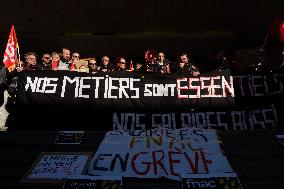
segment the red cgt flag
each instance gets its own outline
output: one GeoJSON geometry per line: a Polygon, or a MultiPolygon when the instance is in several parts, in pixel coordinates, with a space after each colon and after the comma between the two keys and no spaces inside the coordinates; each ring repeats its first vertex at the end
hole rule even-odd
{"type": "Polygon", "coordinates": [[[14,70],[17,60],[17,51],[19,47],[17,39],[16,34],[14,27],[14,25],[12,25],[10,33],[7,44],[6,49],[4,53],[4,57],[3,62],[10,72],[14,70]]]}

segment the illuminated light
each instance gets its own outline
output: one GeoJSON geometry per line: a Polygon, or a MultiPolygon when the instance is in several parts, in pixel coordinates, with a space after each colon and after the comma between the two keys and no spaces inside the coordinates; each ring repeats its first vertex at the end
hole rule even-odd
{"type": "Polygon", "coordinates": [[[282,28],[284,31],[284,22],[282,22],[281,26],[281,30],[282,28]]]}
{"type": "Polygon", "coordinates": [[[283,21],[280,26],[280,32],[279,30],[280,34],[279,32],[280,42],[284,43],[284,21],[283,21]]]}

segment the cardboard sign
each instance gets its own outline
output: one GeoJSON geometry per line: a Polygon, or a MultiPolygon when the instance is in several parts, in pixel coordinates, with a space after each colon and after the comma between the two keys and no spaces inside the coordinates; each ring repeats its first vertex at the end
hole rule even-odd
{"type": "Polygon", "coordinates": [[[75,178],[85,173],[86,165],[89,160],[91,153],[83,152],[46,152],[47,153],[42,153],[31,167],[22,180],[23,183],[30,182],[62,182],[69,178],[75,178]]]}
{"type": "Polygon", "coordinates": [[[88,65],[88,61],[84,60],[77,60],[76,62],[75,60],[76,71],[81,72],[87,72],[88,74],[89,70],[88,65]]]}
{"type": "Polygon", "coordinates": [[[88,68],[88,61],[86,60],[79,60],[75,61],[76,70],[77,69],[81,69],[82,65],[83,66],[87,68],[88,68]]]}
{"type": "Polygon", "coordinates": [[[56,144],[80,144],[82,140],[84,133],[84,131],[59,131],[55,141],[56,144]]]}

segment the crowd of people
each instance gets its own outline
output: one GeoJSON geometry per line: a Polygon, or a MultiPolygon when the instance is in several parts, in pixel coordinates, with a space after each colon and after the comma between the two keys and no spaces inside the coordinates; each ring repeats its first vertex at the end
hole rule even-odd
{"type": "MultiPolygon", "coordinates": [[[[259,53],[251,56],[246,52],[244,53],[251,57],[245,58],[246,62],[242,63],[242,59],[245,57],[243,52],[237,52],[235,57],[233,57],[224,51],[221,51],[215,54],[208,54],[207,60],[206,60],[201,63],[196,63],[189,54],[185,52],[181,52],[174,60],[170,60],[166,57],[166,53],[162,51],[156,52],[149,50],[145,52],[144,60],[129,59],[123,56],[119,56],[115,58],[105,55],[100,58],[96,57],[81,59],[79,52],[72,52],[66,48],[62,48],[60,53],[55,52],[42,54],[40,62],[35,52],[30,52],[26,53],[23,61],[18,62],[16,66],[16,71],[19,72],[23,70],[64,70],[86,72],[92,73],[94,74],[98,72],[121,71],[130,71],[142,73],[148,72],[161,73],[189,73],[196,76],[200,73],[209,72],[215,70],[229,70],[233,72],[237,72],[242,71],[241,66],[258,71],[260,70],[264,62],[264,56],[259,53]]],[[[284,50],[282,56],[282,62],[277,64],[279,68],[284,61],[284,50]]]]}
{"type": "Polygon", "coordinates": [[[24,70],[64,70],[86,72],[94,74],[98,72],[121,71],[139,72],[140,73],[147,72],[170,73],[189,73],[195,76],[199,75],[199,70],[196,65],[192,61],[190,57],[187,53],[181,53],[179,57],[178,64],[172,62],[167,59],[164,52],[160,52],[156,53],[150,50],[145,52],[145,60],[141,62],[133,60],[127,60],[126,57],[120,56],[116,58],[111,61],[109,56],[103,56],[99,62],[96,57],[83,59],[81,61],[79,52],[74,52],[71,54],[70,50],[66,48],[62,48],[61,53],[54,52],[50,54],[46,53],[43,54],[40,61],[38,61],[36,53],[32,52],[26,53],[24,57],[24,62],[22,61],[18,62],[16,66],[16,72],[20,72],[24,70]]]}
{"type": "MultiPolygon", "coordinates": [[[[232,58],[232,56],[223,51],[221,51],[214,55],[210,54],[209,53],[205,64],[197,64],[188,53],[182,51],[174,61],[167,59],[165,52],[161,51],[156,52],[152,50],[147,50],[144,55],[144,59],[139,61],[135,60],[130,60],[123,56],[118,56],[112,60],[108,55],[102,56],[100,60],[96,57],[81,59],[79,52],[72,52],[67,48],[62,48],[60,53],[56,52],[48,53],[43,53],[40,60],[38,58],[36,52],[29,52],[24,55],[24,60],[16,63],[15,70],[10,73],[8,73],[3,64],[0,67],[0,83],[6,83],[6,89],[8,85],[15,89],[14,83],[16,82],[16,77],[17,73],[27,70],[46,70],[61,71],[59,70],[85,72],[95,74],[101,72],[109,72],[122,71],[142,73],[158,73],[162,74],[177,73],[187,73],[193,76],[197,76],[202,73],[219,70],[226,70],[232,73],[232,74],[241,72],[244,70],[258,72],[263,71],[270,72],[275,70],[265,69],[262,66],[264,61],[263,51],[260,49],[250,49],[249,51],[237,52],[237,57],[232,58]],[[244,59],[245,64],[251,60],[252,63],[247,64],[245,70],[241,60],[244,59]]],[[[277,64],[277,70],[283,72],[284,68],[284,49],[282,52],[282,61],[277,64]]]]}
{"type": "MultiPolygon", "coordinates": [[[[72,52],[67,48],[62,48],[60,53],[56,52],[48,53],[44,53],[39,61],[35,52],[29,52],[25,54],[24,61],[19,61],[16,65],[15,73],[25,70],[64,70],[86,72],[94,74],[98,72],[104,72],[123,71],[143,73],[147,72],[168,74],[169,73],[188,73],[194,76],[197,76],[201,73],[217,70],[228,70],[234,72],[240,71],[242,65],[237,63],[241,62],[236,58],[234,59],[224,51],[221,51],[215,55],[212,56],[208,55],[206,63],[197,65],[196,63],[188,53],[184,52],[180,53],[176,59],[177,60],[168,60],[164,51],[155,52],[152,50],[147,50],[145,53],[144,60],[140,61],[127,59],[126,57],[121,56],[112,59],[108,56],[103,56],[100,60],[96,57],[80,59],[80,52],[72,52]]],[[[257,60],[256,64],[246,66],[255,70],[255,71],[259,71],[264,60],[257,60]]],[[[284,58],[284,50],[282,55],[284,58]]],[[[283,64],[279,63],[279,67],[283,64]]],[[[259,59],[260,56],[256,57],[259,59]]]]}
{"type": "MultiPolygon", "coordinates": [[[[130,60],[123,56],[119,56],[111,59],[109,56],[105,55],[100,58],[96,57],[81,59],[79,52],[72,52],[67,48],[62,48],[61,52],[43,53],[40,60],[35,52],[29,52],[24,55],[24,60],[17,62],[14,71],[8,73],[4,65],[0,65],[0,82],[8,84],[8,85],[13,84],[12,80],[19,72],[27,70],[46,70],[61,71],[59,70],[85,72],[95,74],[99,72],[109,72],[122,71],[142,73],[148,72],[153,73],[167,74],[172,73],[187,73],[193,76],[197,76],[201,73],[205,73],[218,70],[226,70],[231,72],[232,74],[242,72],[243,70],[248,71],[260,72],[262,70],[271,72],[272,70],[262,68],[264,60],[263,52],[257,48],[248,51],[238,52],[236,57],[232,58],[232,56],[223,51],[213,55],[209,53],[205,64],[196,63],[188,53],[182,51],[173,61],[168,59],[165,52],[161,51],[156,52],[152,50],[147,50],[144,55],[145,55],[143,60],[130,60]],[[241,59],[245,59],[245,64],[251,60],[252,63],[245,65],[245,70],[241,59]]],[[[282,52],[282,61],[277,64],[277,70],[283,72],[284,66],[284,49],[282,52]]]]}

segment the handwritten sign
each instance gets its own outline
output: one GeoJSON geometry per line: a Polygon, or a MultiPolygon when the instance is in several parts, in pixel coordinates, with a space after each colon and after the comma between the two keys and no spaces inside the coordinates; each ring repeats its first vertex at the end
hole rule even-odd
{"type": "Polygon", "coordinates": [[[99,148],[93,157],[89,165],[88,174],[105,176],[122,175],[123,177],[146,178],[158,178],[165,177],[174,180],[179,180],[182,174],[200,174],[204,175],[211,174],[218,174],[228,172],[233,172],[231,167],[226,158],[221,151],[215,130],[205,130],[193,128],[173,129],[161,129],[150,130],[130,131],[109,131],[106,135],[99,148]]]}
{"type": "Polygon", "coordinates": [[[88,161],[90,153],[81,153],[73,152],[68,153],[60,152],[50,153],[42,153],[30,169],[26,174],[22,182],[36,182],[53,181],[57,182],[61,180],[61,181],[69,178],[73,178],[77,176],[82,175],[85,171],[86,164],[88,161]]]}

